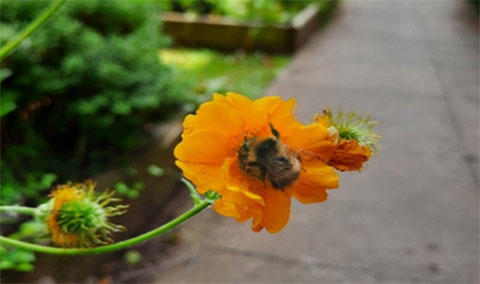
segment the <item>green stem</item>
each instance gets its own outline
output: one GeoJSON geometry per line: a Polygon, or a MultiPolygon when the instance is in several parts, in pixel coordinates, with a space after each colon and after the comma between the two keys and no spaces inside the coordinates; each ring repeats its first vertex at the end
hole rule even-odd
{"type": "Polygon", "coordinates": [[[42,253],[62,255],[73,255],[96,254],[109,252],[126,248],[146,241],[158,236],[163,233],[177,226],[211,205],[215,199],[208,198],[204,200],[173,220],[153,230],[133,238],[116,243],[92,248],[74,248],[70,249],[45,246],[33,244],[0,236],[0,244],[10,245],[19,248],[42,253]]]}
{"type": "Polygon", "coordinates": [[[197,191],[195,187],[191,182],[186,179],[182,177],[181,180],[187,187],[189,190],[190,191],[190,195],[195,205],[200,203],[202,200],[202,198],[197,191]]]}
{"type": "Polygon", "coordinates": [[[12,205],[13,206],[0,206],[0,212],[13,212],[23,214],[31,215],[35,215],[36,210],[33,208],[29,207],[12,205]]]}
{"type": "Polygon", "coordinates": [[[65,0],[55,0],[45,9],[44,9],[40,15],[19,33],[16,37],[11,40],[0,49],[0,61],[13,50],[24,40],[34,32],[41,26],[61,7],[65,0]]]}

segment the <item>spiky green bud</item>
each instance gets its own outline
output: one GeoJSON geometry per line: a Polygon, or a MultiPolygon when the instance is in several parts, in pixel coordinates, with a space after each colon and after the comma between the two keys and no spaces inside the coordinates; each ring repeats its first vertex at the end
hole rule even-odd
{"type": "Polygon", "coordinates": [[[112,233],[123,231],[125,229],[123,226],[114,224],[109,221],[109,217],[115,216],[125,213],[129,205],[117,205],[113,206],[109,203],[121,201],[117,198],[113,198],[114,192],[105,192],[99,195],[95,195],[94,188],[95,184],[91,182],[70,184],[59,186],[52,194],[52,201],[44,206],[43,211],[51,209],[47,219],[48,226],[51,233],[53,242],[62,246],[83,247],[89,247],[107,243],[113,241],[110,237],[112,233]]]}
{"type": "Polygon", "coordinates": [[[356,140],[361,145],[369,147],[372,151],[376,152],[378,144],[377,143],[380,138],[381,137],[373,132],[373,128],[377,125],[377,121],[372,121],[370,116],[363,118],[359,116],[356,112],[344,112],[341,110],[336,114],[338,115],[333,115],[330,109],[324,110],[324,114],[328,116],[329,124],[335,127],[337,131],[340,139],[351,140],[356,140]]]}

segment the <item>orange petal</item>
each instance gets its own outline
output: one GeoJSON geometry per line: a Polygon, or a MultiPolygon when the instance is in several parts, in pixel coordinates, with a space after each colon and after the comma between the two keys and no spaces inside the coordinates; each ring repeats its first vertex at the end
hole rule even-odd
{"type": "MultiPolygon", "coordinates": [[[[250,193],[254,195],[251,196],[260,196],[263,191],[266,187],[264,182],[256,178],[247,175],[240,169],[237,157],[233,158],[228,158],[225,162],[222,167],[222,174],[223,180],[226,185],[226,189],[233,191],[240,191],[245,192],[245,196],[250,196],[250,193]]],[[[255,197],[251,199],[256,199],[255,197]]]]}
{"type": "Polygon", "coordinates": [[[371,151],[369,147],[361,145],[360,146],[356,140],[348,140],[342,139],[338,144],[333,155],[330,160],[328,164],[341,171],[348,171],[361,170],[363,166],[364,162],[368,160],[371,154],[371,151]]]}
{"type": "Polygon", "coordinates": [[[221,174],[221,168],[217,165],[205,164],[185,163],[177,160],[175,163],[182,171],[184,176],[194,184],[195,184],[197,190],[200,194],[204,194],[209,190],[219,191],[224,185],[222,179],[220,178],[221,174]]]}
{"type": "Polygon", "coordinates": [[[254,180],[254,183],[238,168],[238,160],[235,158],[227,158],[221,169],[222,173],[216,177],[225,185],[221,190],[217,191],[222,197],[214,208],[219,214],[227,216],[234,217],[241,222],[245,221],[260,213],[265,204],[262,196],[256,193],[263,189],[263,182],[254,180]],[[260,187],[252,190],[255,186],[260,187]]]}
{"type": "Polygon", "coordinates": [[[205,130],[218,131],[226,134],[242,136],[242,120],[239,113],[235,112],[233,108],[226,104],[215,101],[208,101],[210,102],[203,103],[196,112],[196,115],[188,115],[185,119],[183,124],[184,130],[183,135],[185,136],[196,132],[200,132],[205,130]]]}
{"type": "Polygon", "coordinates": [[[291,200],[290,196],[286,193],[280,190],[276,190],[272,188],[268,188],[263,192],[262,196],[265,202],[265,206],[263,209],[263,215],[254,216],[254,220],[252,226],[253,231],[257,232],[264,228],[271,233],[275,233],[279,231],[288,223],[290,212],[290,206],[291,200]]]}
{"type": "Polygon", "coordinates": [[[302,171],[298,180],[292,187],[286,190],[294,197],[301,202],[305,204],[325,201],[327,197],[326,189],[338,188],[338,176],[334,169],[320,160],[313,160],[311,161],[306,161],[302,162],[302,171]]]}
{"type": "Polygon", "coordinates": [[[236,206],[231,202],[222,197],[221,199],[216,200],[213,206],[213,210],[214,210],[219,214],[228,217],[236,217],[239,215],[236,206]]]}
{"type": "Polygon", "coordinates": [[[273,96],[271,97],[264,97],[259,99],[255,101],[255,104],[259,106],[267,112],[269,121],[279,132],[281,137],[290,135],[294,129],[304,126],[295,118],[294,114],[296,105],[296,101],[292,98],[285,102],[279,97],[273,96]]]}
{"type": "Polygon", "coordinates": [[[245,96],[236,93],[228,92],[225,96],[220,94],[214,94],[212,99],[216,102],[220,102],[226,104],[240,114],[243,122],[243,131],[253,133],[258,135],[258,132],[268,130],[269,126],[267,113],[261,108],[257,106],[254,102],[245,96]]]}
{"type": "Polygon", "coordinates": [[[328,128],[329,126],[329,120],[328,115],[324,114],[321,115],[317,114],[314,118],[315,122],[328,128]]]}
{"type": "MultiPolygon", "coordinates": [[[[225,216],[232,217],[236,218],[239,222],[245,221],[251,218],[255,215],[261,213],[263,206],[258,203],[258,200],[252,200],[250,197],[252,196],[247,196],[244,191],[235,191],[223,190],[218,193],[223,197],[215,202],[213,209],[218,213],[225,216]]],[[[263,201],[263,198],[259,197],[257,198],[263,201]]]]}
{"type": "Polygon", "coordinates": [[[215,164],[220,166],[224,161],[228,157],[235,155],[235,150],[232,146],[232,140],[230,135],[216,131],[204,131],[200,132],[195,132],[184,138],[182,142],[178,144],[174,150],[174,154],[177,159],[183,162],[192,163],[215,164]]]}
{"type": "Polygon", "coordinates": [[[281,138],[287,145],[297,152],[301,154],[304,152],[312,152],[315,156],[327,161],[329,160],[335,149],[335,146],[330,139],[330,133],[327,128],[319,124],[312,124],[300,127],[295,129],[290,135],[281,138]]]}

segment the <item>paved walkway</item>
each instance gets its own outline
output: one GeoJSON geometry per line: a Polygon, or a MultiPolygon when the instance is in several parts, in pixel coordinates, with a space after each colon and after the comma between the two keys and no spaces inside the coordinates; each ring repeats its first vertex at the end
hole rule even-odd
{"type": "Polygon", "coordinates": [[[479,197],[478,193],[479,121],[479,92],[478,17],[472,7],[464,1],[355,1],[343,3],[338,14],[328,28],[317,34],[295,58],[284,74],[273,84],[268,93],[297,98],[300,120],[308,120],[324,107],[351,109],[374,116],[380,123],[378,131],[383,137],[380,153],[362,174],[349,173],[341,175],[341,189],[331,192],[326,203],[304,206],[294,201],[290,223],[279,234],[251,233],[250,223],[238,224],[232,219],[220,217],[213,212],[206,212],[182,228],[183,243],[178,246],[170,259],[154,265],[156,282],[331,282],[451,282],[479,282],[479,197]]]}

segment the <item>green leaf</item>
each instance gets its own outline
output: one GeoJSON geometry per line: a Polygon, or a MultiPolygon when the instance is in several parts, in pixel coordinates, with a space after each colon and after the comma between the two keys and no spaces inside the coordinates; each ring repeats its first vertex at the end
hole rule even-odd
{"type": "Polygon", "coordinates": [[[112,112],[116,114],[123,115],[127,115],[131,113],[131,105],[125,102],[117,102],[113,105],[112,110],[112,112]]]}
{"type": "MultiPolygon", "coordinates": [[[[16,93],[12,92],[2,92],[1,98],[0,109],[0,117],[3,117],[17,108],[17,106],[15,102],[16,97],[17,97],[16,93]]],[[[1,74],[0,74],[1,77],[3,75],[1,74]]]]}
{"type": "Polygon", "coordinates": [[[12,73],[9,69],[0,69],[0,82],[1,82],[5,79],[9,77],[12,73]]]}
{"type": "Polygon", "coordinates": [[[142,190],[145,186],[143,182],[135,182],[132,187],[131,190],[138,191],[142,190]]]}
{"type": "Polygon", "coordinates": [[[29,263],[19,263],[21,264],[16,265],[15,269],[19,271],[25,272],[29,272],[34,270],[35,266],[29,263]]]}
{"type": "Polygon", "coordinates": [[[29,221],[31,222],[26,222],[21,225],[20,228],[19,232],[22,238],[23,237],[37,237],[45,233],[46,229],[45,224],[42,223],[37,221],[29,221]]]}
{"type": "MultiPolygon", "coordinates": [[[[2,259],[0,262],[0,270],[4,270],[11,269],[13,268],[15,264],[11,261],[7,259],[2,259]]],[[[2,256],[3,258],[3,255],[2,256]]]]}
{"type": "Polygon", "coordinates": [[[22,250],[18,249],[13,251],[14,252],[12,256],[13,259],[18,262],[31,262],[35,260],[35,256],[33,252],[29,251],[22,250]]]}
{"type": "Polygon", "coordinates": [[[122,194],[126,194],[130,191],[128,186],[125,183],[121,182],[117,182],[115,185],[115,190],[120,193],[122,194]]]}
{"type": "Polygon", "coordinates": [[[57,180],[57,175],[52,173],[46,173],[48,174],[43,174],[41,182],[42,185],[47,188],[47,187],[51,187],[53,183],[57,180]]]}
{"type": "Polygon", "coordinates": [[[138,171],[133,167],[128,167],[126,171],[126,174],[130,176],[134,176],[138,174],[138,171]]]}
{"type": "Polygon", "coordinates": [[[159,167],[156,165],[152,164],[148,166],[147,171],[153,176],[161,176],[163,175],[165,171],[160,167],[159,167]]]}
{"type": "Polygon", "coordinates": [[[131,190],[127,192],[126,195],[128,197],[134,199],[138,198],[139,194],[137,191],[131,190]]]}
{"type": "Polygon", "coordinates": [[[216,192],[212,190],[208,190],[210,191],[207,191],[205,195],[209,200],[214,201],[222,197],[216,192]]]}
{"type": "Polygon", "coordinates": [[[139,264],[142,260],[142,256],[138,251],[132,250],[126,253],[124,257],[125,261],[130,265],[135,265],[139,264]]]}
{"type": "Polygon", "coordinates": [[[16,105],[15,103],[10,101],[11,102],[2,102],[2,104],[0,106],[0,116],[2,117],[16,109],[16,105]]]}

